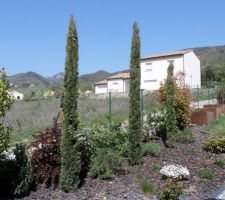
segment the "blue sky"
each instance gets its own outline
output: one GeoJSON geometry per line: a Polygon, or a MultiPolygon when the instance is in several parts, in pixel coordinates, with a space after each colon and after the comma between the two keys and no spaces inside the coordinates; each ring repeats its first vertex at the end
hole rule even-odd
{"type": "Polygon", "coordinates": [[[77,28],[79,36],[79,68],[80,74],[92,73],[98,70],[104,70],[112,72],[129,68],[129,60],[132,29],[132,25],[134,21],[138,22],[140,30],[141,42],[141,55],[162,52],[171,51],[185,48],[218,45],[225,45],[225,1],[221,0],[157,0],[67,0],[0,0],[0,67],[5,66],[9,75],[22,72],[34,71],[45,76],[50,76],[60,72],[64,71],[66,36],[68,29],[69,16],[73,14],[76,20],[77,28]]]}

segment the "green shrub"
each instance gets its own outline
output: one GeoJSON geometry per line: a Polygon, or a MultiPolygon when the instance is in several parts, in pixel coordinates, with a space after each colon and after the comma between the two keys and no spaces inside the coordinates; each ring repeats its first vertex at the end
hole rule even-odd
{"type": "Polygon", "coordinates": [[[142,180],[140,184],[140,186],[145,195],[149,195],[153,193],[154,193],[155,189],[153,183],[147,180],[142,180]]]}
{"type": "Polygon", "coordinates": [[[212,179],[213,177],[213,173],[211,171],[207,170],[201,170],[199,173],[199,177],[203,179],[212,179]]]}
{"type": "Polygon", "coordinates": [[[92,177],[96,178],[99,177],[99,178],[112,177],[117,174],[122,173],[124,170],[124,160],[119,153],[109,148],[98,148],[92,156],[91,159],[90,173],[92,177]]]}
{"type": "Polygon", "coordinates": [[[213,136],[206,138],[203,145],[205,146],[203,148],[207,151],[211,152],[212,153],[225,153],[225,136],[213,136]]]}
{"type": "Polygon", "coordinates": [[[152,170],[154,171],[158,171],[162,168],[161,167],[158,163],[153,163],[152,166],[152,170]]]}
{"type": "Polygon", "coordinates": [[[217,160],[213,163],[216,165],[217,165],[222,168],[225,166],[225,164],[224,160],[217,160]]]}
{"type": "Polygon", "coordinates": [[[119,152],[120,155],[127,156],[128,152],[128,147],[127,143],[128,139],[128,134],[125,132],[121,131],[121,121],[113,118],[110,120],[106,118],[107,119],[101,120],[96,120],[93,124],[90,131],[91,139],[91,144],[92,150],[94,153],[95,149],[102,148],[110,148],[118,152],[119,152]]]}
{"type": "Polygon", "coordinates": [[[187,128],[182,131],[178,131],[177,133],[174,133],[171,139],[171,141],[175,142],[174,143],[178,142],[183,143],[193,143],[195,141],[195,137],[191,128],[187,128]]]}
{"type": "Polygon", "coordinates": [[[144,143],[143,146],[143,155],[159,156],[160,152],[160,148],[159,144],[158,144],[154,142],[147,142],[149,143],[144,143]]]}
{"type": "Polygon", "coordinates": [[[169,186],[164,188],[164,189],[160,191],[158,196],[159,198],[159,200],[178,200],[180,195],[182,194],[182,191],[180,187],[175,184],[171,184],[173,185],[169,185],[169,186]]]}
{"type": "Polygon", "coordinates": [[[106,171],[104,174],[103,174],[99,176],[100,179],[105,180],[112,180],[116,177],[115,176],[111,170],[106,171]]]}

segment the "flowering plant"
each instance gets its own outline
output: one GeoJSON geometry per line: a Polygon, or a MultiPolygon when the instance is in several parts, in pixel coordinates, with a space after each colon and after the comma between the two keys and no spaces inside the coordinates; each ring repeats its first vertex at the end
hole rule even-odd
{"type": "Polygon", "coordinates": [[[184,179],[189,178],[187,177],[191,174],[190,173],[187,168],[180,165],[167,165],[163,167],[160,171],[160,172],[163,176],[167,178],[180,179],[184,179]]]}

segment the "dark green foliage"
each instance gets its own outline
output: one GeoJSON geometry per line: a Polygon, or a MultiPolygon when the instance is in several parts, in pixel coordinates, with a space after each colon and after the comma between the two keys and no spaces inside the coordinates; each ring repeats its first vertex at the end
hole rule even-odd
{"type": "Polygon", "coordinates": [[[175,184],[172,184],[166,187],[162,190],[160,191],[158,196],[159,198],[159,200],[178,200],[180,195],[182,194],[182,191],[180,187],[175,184]]]}
{"type": "Polygon", "coordinates": [[[28,177],[29,172],[28,167],[28,160],[27,156],[25,152],[25,146],[23,145],[16,145],[16,147],[13,151],[15,156],[15,159],[10,159],[12,160],[6,159],[0,159],[0,179],[1,197],[22,197],[28,194],[29,194],[30,191],[32,187],[32,184],[33,180],[31,175],[28,181],[28,177]],[[21,188],[21,184],[25,183],[23,182],[26,181],[26,185],[24,185],[24,188],[21,188]]]}
{"type": "Polygon", "coordinates": [[[65,89],[63,101],[63,110],[65,115],[64,118],[62,139],[61,146],[61,154],[62,158],[61,167],[61,174],[60,181],[62,189],[67,192],[76,190],[80,181],[79,176],[81,168],[81,159],[80,161],[81,154],[79,151],[79,147],[77,143],[78,138],[77,137],[77,132],[79,124],[77,107],[78,99],[78,37],[75,24],[73,17],[71,17],[69,27],[67,38],[66,57],[65,71],[64,86],[65,89]]]}
{"type": "Polygon", "coordinates": [[[107,118],[103,120],[99,120],[95,121],[91,128],[90,133],[91,159],[90,172],[91,176],[100,178],[101,179],[112,179],[119,173],[123,172],[123,166],[124,156],[127,156],[127,133],[122,131],[121,130],[121,121],[113,118],[109,119],[107,118]]]}
{"type": "Polygon", "coordinates": [[[174,141],[172,140],[172,136],[177,133],[178,129],[177,126],[176,115],[174,105],[175,88],[174,85],[174,72],[173,74],[174,67],[172,63],[171,62],[168,68],[167,73],[166,87],[167,91],[166,102],[166,120],[167,118],[166,125],[166,134],[163,139],[165,139],[167,145],[169,146],[173,146],[174,141]]]}
{"type": "Polygon", "coordinates": [[[104,179],[113,179],[115,174],[118,174],[123,172],[124,170],[123,162],[124,160],[119,153],[109,148],[97,148],[92,156],[91,162],[92,162],[91,166],[90,171],[91,176],[95,178],[98,177],[104,179]]]}
{"type": "Polygon", "coordinates": [[[213,179],[213,173],[211,171],[207,170],[201,170],[199,173],[199,177],[203,179],[213,179]]]}
{"type": "Polygon", "coordinates": [[[130,62],[130,82],[129,103],[129,160],[131,165],[139,164],[142,160],[142,151],[141,146],[142,136],[141,132],[142,132],[141,112],[140,103],[140,44],[139,29],[137,23],[134,23],[133,28],[132,45],[131,49],[130,62]]]}
{"type": "Polygon", "coordinates": [[[143,144],[143,148],[142,146],[143,151],[143,155],[159,156],[160,152],[160,148],[159,144],[158,144],[154,142],[150,142],[143,144]]]}
{"type": "Polygon", "coordinates": [[[176,142],[184,143],[188,144],[189,143],[193,143],[195,141],[195,137],[193,132],[191,128],[187,128],[182,131],[178,131],[172,135],[171,140],[171,141],[176,142]]]}

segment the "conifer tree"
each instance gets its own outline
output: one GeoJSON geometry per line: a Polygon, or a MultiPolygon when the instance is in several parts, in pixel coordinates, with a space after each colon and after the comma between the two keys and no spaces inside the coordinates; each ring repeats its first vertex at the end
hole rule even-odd
{"type": "Polygon", "coordinates": [[[167,70],[167,74],[166,87],[167,91],[166,102],[166,120],[167,118],[166,125],[166,135],[165,139],[168,146],[172,146],[173,140],[172,142],[173,136],[173,135],[177,133],[178,129],[177,126],[176,115],[174,105],[175,88],[174,83],[174,67],[172,63],[171,62],[167,70]]]}
{"type": "Polygon", "coordinates": [[[142,140],[141,127],[142,123],[141,122],[141,117],[140,96],[140,44],[139,29],[137,23],[134,23],[133,28],[132,43],[131,47],[130,64],[130,81],[129,102],[129,160],[131,165],[135,165],[140,163],[142,160],[142,151],[141,144],[142,140]]]}
{"type": "Polygon", "coordinates": [[[78,97],[78,37],[76,27],[73,16],[71,16],[69,25],[69,29],[67,37],[66,55],[65,68],[64,89],[65,89],[63,100],[62,99],[63,104],[64,118],[62,134],[61,151],[61,157],[62,155],[61,164],[61,170],[60,183],[63,190],[67,192],[76,190],[79,183],[79,176],[81,165],[79,147],[78,149],[77,134],[78,126],[79,124],[77,107],[78,97]]]}

